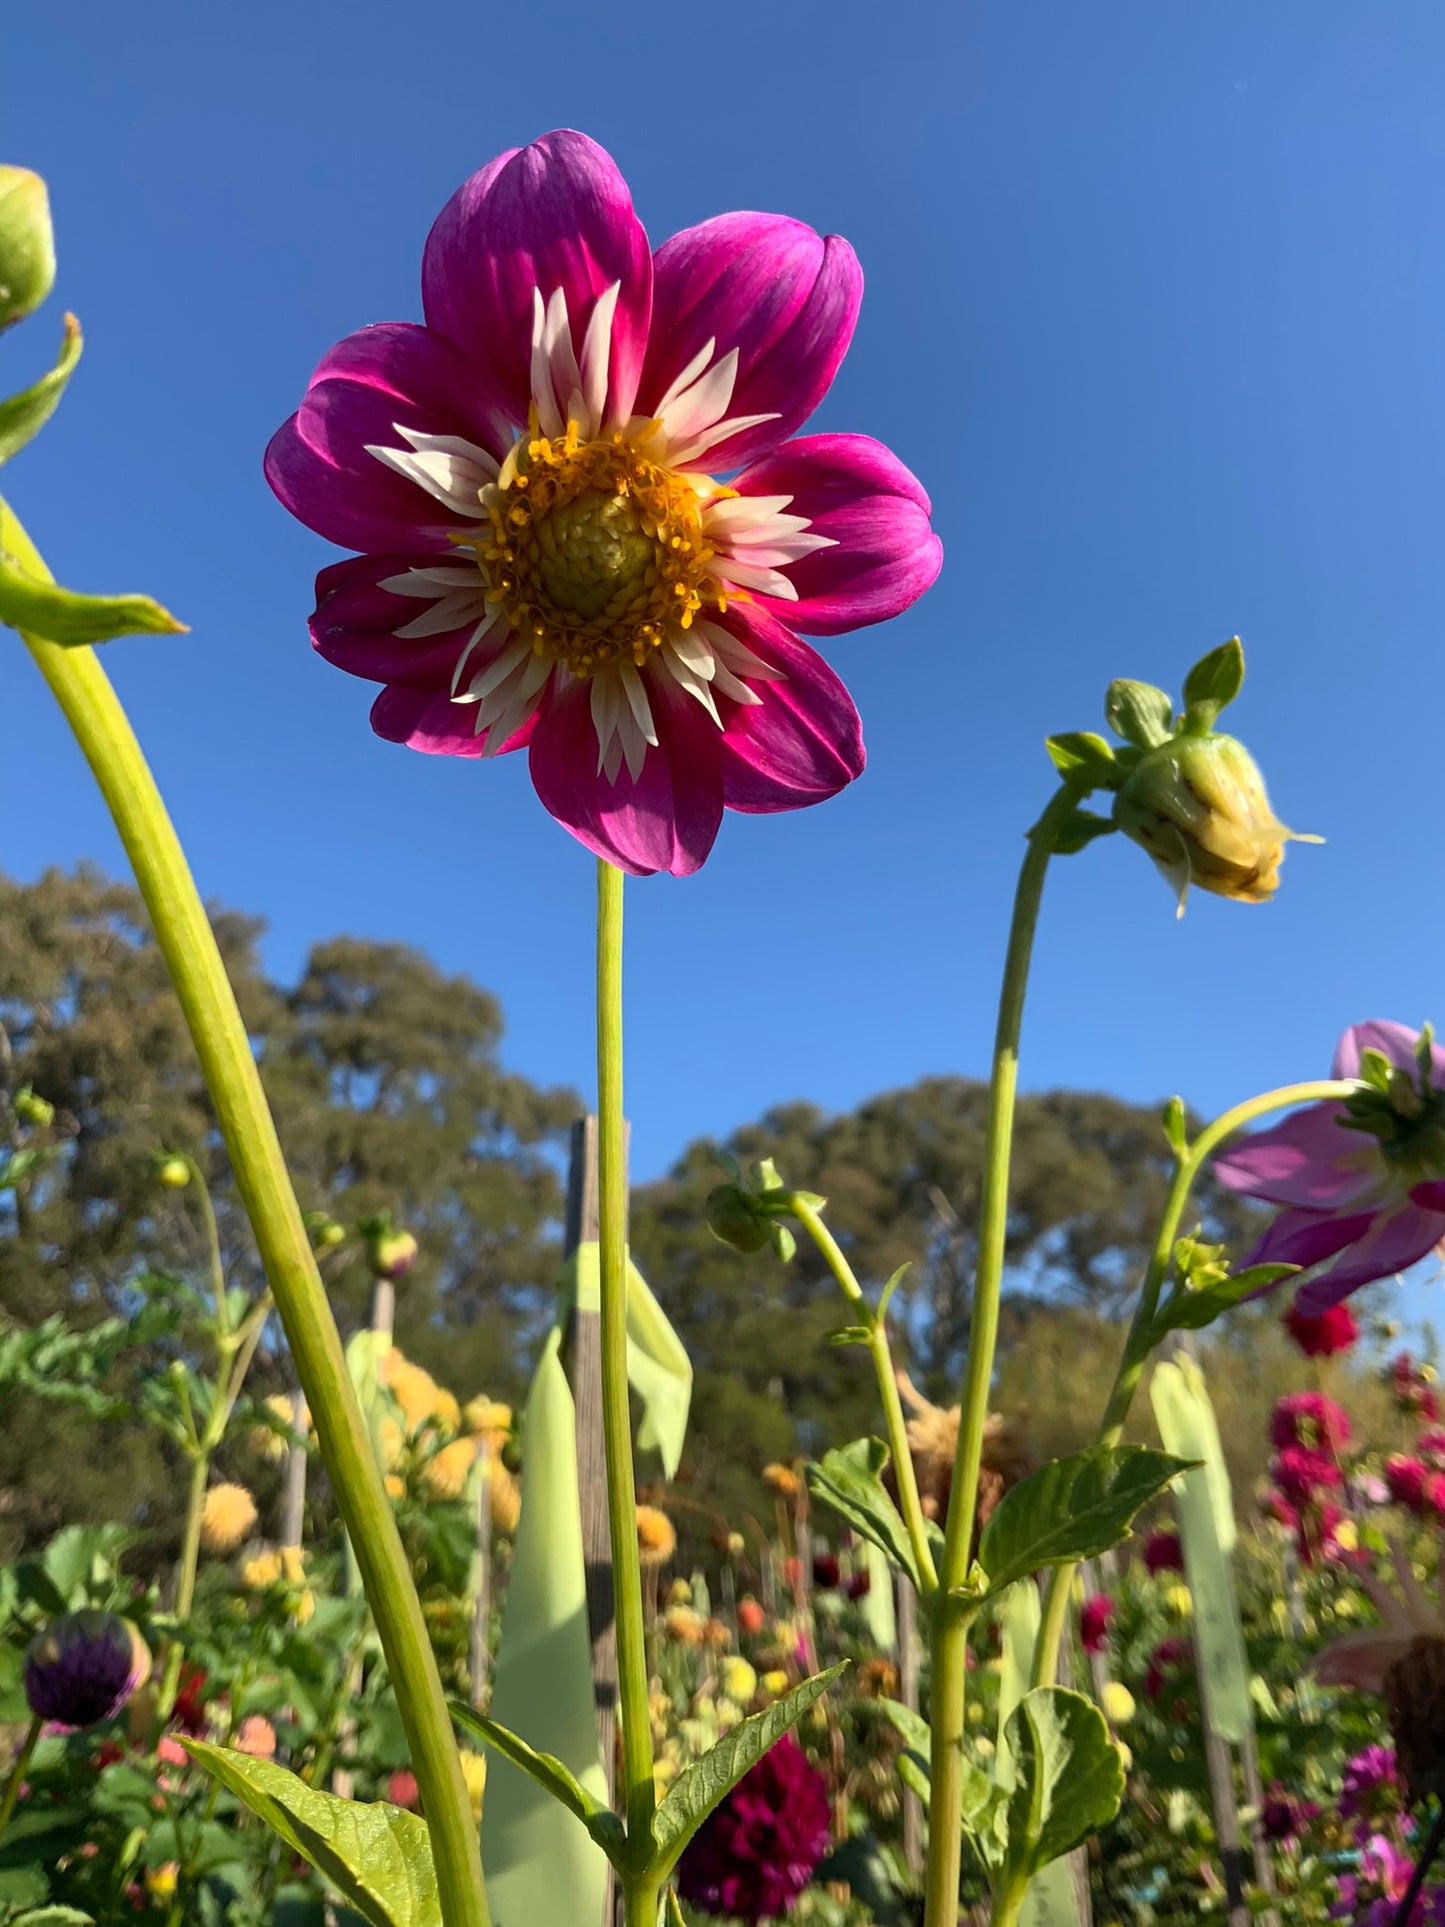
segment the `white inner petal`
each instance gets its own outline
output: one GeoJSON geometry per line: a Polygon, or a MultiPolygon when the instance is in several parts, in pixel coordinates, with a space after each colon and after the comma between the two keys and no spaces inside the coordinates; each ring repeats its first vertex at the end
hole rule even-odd
{"type": "Polygon", "coordinates": [[[606,427],[606,410],[613,323],[620,293],[620,282],[616,282],[598,296],[585,333],[580,361],[582,395],[589,419],[582,432],[590,436],[602,435],[606,427]]]}
{"type": "Polygon", "coordinates": [[[484,450],[461,437],[429,435],[394,423],[394,432],[410,444],[410,451],[366,444],[366,452],[417,485],[459,517],[474,523],[483,519],[480,489],[497,478],[498,462],[484,450]]]}

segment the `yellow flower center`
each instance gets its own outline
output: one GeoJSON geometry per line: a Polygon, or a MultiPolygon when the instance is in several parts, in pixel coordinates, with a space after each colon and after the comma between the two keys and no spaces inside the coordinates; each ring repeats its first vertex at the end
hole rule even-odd
{"type": "Polygon", "coordinates": [[[562,659],[575,674],[585,677],[624,659],[639,667],[672,630],[686,629],[704,606],[726,607],[723,591],[708,570],[714,552],[704,537],[698,494],[688,481],[649,459],[619,433],[602,440],[582,441],[573,422],[564,435],[549,439],[534,432],[518,440],[493,484],[481,490],[491,527],[474,542],[477,558],[513,632],[531,638],[536,653],[562,659]]]}

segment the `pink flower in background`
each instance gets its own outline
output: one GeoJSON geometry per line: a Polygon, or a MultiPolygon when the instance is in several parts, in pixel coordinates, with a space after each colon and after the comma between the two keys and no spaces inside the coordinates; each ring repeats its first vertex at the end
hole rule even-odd
{"type": "Polygon", "coordinates": [[[1274,1456],[1270,1464],[1270,1473],[1279,1489],[1296,1505],[1307,1504],[1322,1492],[1340,1487],[1343,1483],[1343,1471],[1332,1457],[1297,1446],[1288,1446],[1274,1456]]]}
{"type": "Polygon", "coordinates": [[[398,1769],[390,1775],[387,1783],[386,1798],[391,1805],[414,1811],[419,1806],[419,1787],[414,1775],[407,1769],[398,1769]]]}
{"type": "Polygon", "coordinates": [[[1301,1266],[1306,1274],[1295,1301],[1301,1313],[1317,1317],[1364,1284],[1399,1273],[1425,1256],[1445,1237],[1445,1053],[1429,1036],[1393,1022],[1374,1020],[1346,1030],[1335,1053],[1333,1077],[1362,1079],[1358,1093],[1348,1099],[1303,1107],[1272,1128],[1255,1134],[1215,1159],[1215,1173],[1227,1187],[1283,1207],[1243,1263],[1287,1263],[1301,1266]]]}
{"type": "Polygon", "coordinates": [[[1386,1462],[1384,1472],[1390,1500],[1417,1512],[1424,1509],[1426,1480],[1429,1475],[1426,1466],[1419,1458],[1393,1454],[1386,1462]]]}
{"type": "Polygon", "coordinates": [[[695,871],[710,852],[724,807],[755,813],[794,809],[838,793],[865,765],[859,720],[844,686],[799,634],[831,636],[899,614],[934,581],[942,561],[925,491],[888,449],[859,434],[798,435],[843,361],[861,301],[861,273],[849,244],[779,215],[728,213],[681,232],[652,253],[616,164],[587,137],[564,129],[497,157],[456,191],[431,230],[421,267],[425,326],[389,322],[349,336],[323,357],[300,408],[271,441],[265,472],[280,501],[317,534],[363,554],[322,571],[310,633],[324,658],[384,687],[371,712],[377,734],[429,753],[476,756],[524,748],[542,804],[591,850],[634,873],[695,871]]]}
{"type": "Polygon", "coordinates": [[[1160,1529],[1151,1533],[1146,1540],[1143,1550],[1143,1558],[1147,1570],[1154,1576],[1167,1571],[1183,1571],[1182,1543],[1177,1533],[1166,1529],[1160,1529]]]}
{"type": "Polygon", "coordinates": [[[1085,1599],[1080,1611],[1080,1639],[1085,1652],[1092,1654],[1103,1651],[1107,1643],[1109,1624],[1116,1610],[1115,1602],[1109,1595],[1095,1594],[1085,1599]]]}
{"type": "Polygon", "coordinates": [[[1301,1310],[1298,1304],[1292,1304],[1281,1322],[1306,1357],[1330,1357],[1348,1349],[1358,1341],[1359,1328],[1349,1308],[1343,1304],[1332,1306],[1319,1315],[1311,1316],[1301,1310]]]}
{"type": "Polygon", "coordinates": [[[1347,1414],[1335,1401],[1314,1390],[1282,1396],[1276,1403],[1271,1417],[1270,1440],[1278,1448],[1297,1446],[1313,1452],[1335,1453],[1350,1440],[1350,1426],[1347,1414]]]}
{"type": "Polygon", "coordinates": [[[1389,1377],[1393,1397],[1399,1410],[1429,1424],[1436,1422],[1440,1415],[1438,1398],[1433,1389],[1435,1374],[1433,1368],[1425,1365],[1416,1366],[1410,1354],[1402,1352],[1392,1361],[1389,1377]]]}

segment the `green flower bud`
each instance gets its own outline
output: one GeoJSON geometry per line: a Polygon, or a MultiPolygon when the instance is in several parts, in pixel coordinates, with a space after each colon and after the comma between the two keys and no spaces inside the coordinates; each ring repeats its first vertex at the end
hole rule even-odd
{"type": "Polygon", "coordinates": [[[1261,774],[1244,746],[1228,735],[1185,732],[1149,751],[1131,771],[1115,797],[1114,820],[1119,829],[1146,850],[1177,894],[1181,916],[1190,885],[1239,901],[1261,903],[1274,895],[1286,841],[1322,841],[1292,832],[1273,815],[1261,774]]]}
{"type": "Polygon", "coordinates": [[[375,1277],[393,1282],[398,1281],[410,1271],[418,1254],[417,1239],[408,1231],[392,1229],[370,1238],[367,1242],[367,1259],[375,1277]]]}
{"type": "Polygon", "coordinates": [[[54,1105],[39,1096],[27,1085],[18,1090],[12,1103],[17,1119],[24,1124],[39,1128],[47,1128],[54,1122],[55,1112],[54,1105]]]}
{"type": "Polygon", "coordinates": [[[29,315],[43,303],[53,287],[56,269],[53,236],[46,186],[42,179],[30,170],[0,164],[0,331],[29,315]]]}
{"type": "Polygon", "coordinates": [[[751,1255],[763,1250],[770,1242],[770,1224],[766,1215],[758,1210],[755,1198],[738,1184],[722,1184],[709,1194],[706,1204],[706,1218],[710,1229],[719,1240],[743,1253],[751,1255]]]}
{"type": "Polygon", "coordinates": [[[311,1245],[317,1251],[331,1249],[344,1242],[347,1235],[345,1227],[326,1212],[317,1210],[306,1214],[305,1223],[311,1245]]]}
{"type": "Polygon", "coordinates": [[[178,1155],[170,1155],[158,1160],[155,1169],[155,1174],[159,1183],[168,1188],[180,1189],[186,1187],[191,1179],[191,1169],[188,1159],[178,1155]]]}

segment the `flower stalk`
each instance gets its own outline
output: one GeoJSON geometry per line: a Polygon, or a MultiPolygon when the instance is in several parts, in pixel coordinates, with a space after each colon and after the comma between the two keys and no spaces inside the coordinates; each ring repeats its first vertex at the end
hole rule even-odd
{"type": "MultiPolygon", "coordinates": [[[[131,726],[94,651],[23,633],[22,638],[59,704],[94,774],[133,867],[196,1050],[235,1177],[282,1321],[346,1527],[357,1553],[390,1672],[428,1820],[444,1927],[489,1927],[476,1830],[427,1628],[274,1125],[245,1028],[211,927],[173,826],[131,726]]],[[[42,561],[12,512],[0,505],[0,547],[35,578],[49,580],[42,561]]]]}
{"type": "MultiPolygon", "coordinates": [[[[997,1018],[986,1127],[979,1238],[968,1361],[951,1494],[932,1620],[931,1764],[932,1810],[936,1816],[959,1814],[962,1802],[967,1639],[976,1608],[966,1593],[988,1404],[998,1335],[1007,1227],[1008,1193],[1021,1026],[1034,938],[1048,866],[1059,832],[1095,783],[1082,775],[1063,782],[1029,834],[1014,901],[997,1018]]],[[[956,1927],[962,1856],[961,1827],[943,1821],[930,1828],[925,1900],[925,1927],[956,1927]]]]}
{"type": "Polygon", "coordinates": [[[43,1722],[40,1716],[36,1714],[29,1724],[0,1796],[0,1835],[4,1832],[14,1812],[25,1777],[35,1752],[41,1733],[43,1722]]]}
{"type": "MultiPolygon", "coordinates": [[[[1194,1187],[1209,1158],[1227,1138],[1265,1114],[1302,1104],[1342,1099],[1357,1088],[1353,1080],[1318,1080],[1277,1088],[1236,1105],[1205,1126],[1194,1141],[1176,1151],[1174,1173],[1106,1408],[1094,1442],[1104,1448],[1118,1446],[1146,1363],[1161,1335],[1156,1327],[1161,1292],[1169,1272],[1183,1217],[1194,1187]]],[[[1056,1566],[1050,1575],[1033,1660],[1031,1686],[1053,1684],[1076,1565],[1056,1566]]]]}
{"type": "MultiPolygon", "coordinates": [[[[627,1828],[637,1867],[649,1861],[655,1805],[651,1723],[627,1367],[627,1189],[623,1083],[622,973],[623,872],[602,858],[597,869],[597,1001],[599,1252],[601,1365],[609,1527],[613,1567],[627,1828]]],[[[658,1884],[640,1872],[623,1878],[628,1927],[656,1927],[658,1884]]]]}

